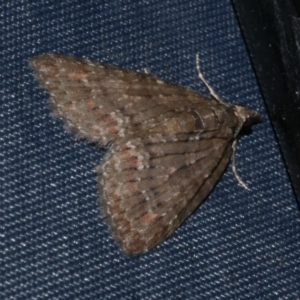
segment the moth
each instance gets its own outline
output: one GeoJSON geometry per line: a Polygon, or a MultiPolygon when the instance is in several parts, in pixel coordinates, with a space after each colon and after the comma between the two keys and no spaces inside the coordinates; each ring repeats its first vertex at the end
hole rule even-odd
{"type": "MultiPolygon", "coordinates": [[[[51,96],[50,102],[54,115],[62,119],[67,129],[79,137],[108,148],[106,156],[97,169],[102,210],[114,237],[126,254],[142,254],[156,246],[170,236],[209,194],[224,171],[235,148],[241,129],[260,122],[261,118],[259,114],[240,105],[230,105],[223,102],[206,81],[200,71],[199,62],[197,57],[197,67],[200,79],[205,83],[213,97],[207,98],[193,90],[161,80],[149,74],[140,73],[84,59],[61,55],[46,54],[32,59],[30,63],[42,88],[48,90],[51,96]]],[[[244,185],[237,173],[233,162],[233,170],[239,182],[244,185]]]]}

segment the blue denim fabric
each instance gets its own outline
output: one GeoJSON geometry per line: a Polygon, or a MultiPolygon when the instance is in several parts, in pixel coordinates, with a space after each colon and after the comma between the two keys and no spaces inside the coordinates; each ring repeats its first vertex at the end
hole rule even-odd
{"type": "Polygon", "coordinates": [[[92,0],[82,1],[77,0],[19,1],[3,1],[0,5],[0,60],[1,64],[0,81],[0,226],[1,230],[0,299],[296,299],[300,297],[300,222],[298,209],[249,59],[231,3],[223,0],[175,1],[92,0]],[[248,191],[239,186],[230,167],[206,201],[171,238],[147,254],[134,257],[124,257],[113,240],[101,215],[97,191],[95,166],[100,163],[105,151],[76,138],[64,130],[62,122],[51,117],[47,104],[48,92],[39,89],[28,64],[29,59],[42,53],[61,53],[84,57],[140,71],[145,68],[158,77],[193,88],[208,96],[208,92],[196,76],[195,55],[199,53],[203,73],[209,82],[226,102],[241,103],[263,115],[264,122],[254,127],[252,134],[241,139],[237,152],[237,167],[240,175],[249,187],[248,191]]]}

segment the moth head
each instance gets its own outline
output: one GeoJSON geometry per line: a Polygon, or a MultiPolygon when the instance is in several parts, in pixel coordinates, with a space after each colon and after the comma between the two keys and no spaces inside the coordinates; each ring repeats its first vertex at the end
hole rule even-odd
{"type": "Polygon", "coordinates": [[[242,105],[238,105],[234,106],[234,111],[237,117],[241,120],[242,126],[243,127],[251,127],[251,126],[261,122],[262,120],[262,116],[258,113],[254,111],[248,109],[242,105]]]}

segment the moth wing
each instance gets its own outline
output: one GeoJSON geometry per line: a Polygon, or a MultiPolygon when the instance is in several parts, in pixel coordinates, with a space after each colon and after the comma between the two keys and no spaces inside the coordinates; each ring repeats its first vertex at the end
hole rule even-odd
{"type": "Polygon", "coordinates": [[[31,65],[41,86],[49,91],[51,95],[50,102],[55,114],[63,119],[66,127],[80,137],[102,144],[106,144],[130,134],[134,134],[140,131],[154,126],[188,107],[210,107],[215,100],[208,99],[193,91],[186,88],[162,81],[151,75],[140,73],[102,64],[88,60],[70,56],[46,54],[33,59],[31,65]]]}
{"type": "Polygon", "coordinates": [[[109,152],[103,164],[99,166],[98,180],[101,188],[103,209],[114,236],[126,254],[138,254],[146,252],[171,235],[176,229],[194,210],[204,200],[220,177],[227,165],[231,154],[232,139],[220,137],[210,132],[201,134],[200,140],[196,134],[177,134],[171,135],[160,133],[149,133],[141,137],[137,137],[114,147],[109,152]]]}

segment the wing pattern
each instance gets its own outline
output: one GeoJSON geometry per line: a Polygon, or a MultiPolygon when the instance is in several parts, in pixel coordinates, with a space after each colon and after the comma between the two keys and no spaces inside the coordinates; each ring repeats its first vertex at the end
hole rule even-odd
{"type": "Polygon", "coordinates": [[[103,189],[103,198],[102,202],[103,210],[108,219],[114,236],[126,253],[135,254],[146,252],[163,241],[184,221],[205,198],[220,177],[228,163],[231,151],[231,145],[228,141],[228,137],[211,137],[207,139],[197,140],[195,136],[182,135],[178,134],[171,136],[164,134],[153,133],[145,136],[135,138],[110,149],[103,165],[99,165],[99,181],[103,189]]]}
{"type": "MultiPolygon", "coordinates": [[[[67,128],[82,138],[105,145],[115,140],[154,126],[167,118],[176,117],[176,113],[195,107],[199,107],[199,96],[204,97],[193,91],[173,84],[164,82],[151,75],[136,72],[69,56],[45,54],[33,59],[31,65],[41,86],[49,91],[51,95],[50,103],[54,113],[63,119],[67,128]]],[[[201,105],[208,109],[211,105],[209,101],[201,101],[201,105]]]]}
{"type": "Polygon", "coordinates": [[[46,54],[33,59],[31,65],[41,86],[50,92],[50,102],[55,115],[62,118],[68,130],[74,132],[77,136],[102,145],[108,145],[109,150],[102,164],[97,167],[102,209],[114,236],[125,253],[130,254],[138,254],[146,252],[160,243],[172,234],[177,227],[189,216],[211,191],[226,167],[230,158],[233,143],[244,124],[250,125],[257,120],[257,114],[240,106],[227,106],[213,99],[209,99],[189,89],[165,82],[149,74],[144,74],[69,56],[46,54]]]}

